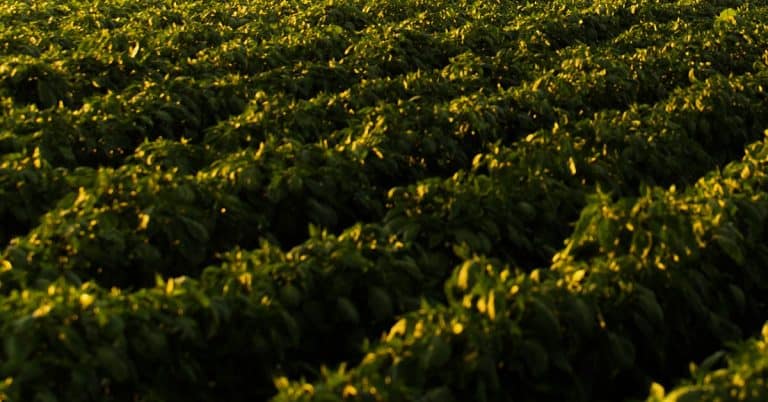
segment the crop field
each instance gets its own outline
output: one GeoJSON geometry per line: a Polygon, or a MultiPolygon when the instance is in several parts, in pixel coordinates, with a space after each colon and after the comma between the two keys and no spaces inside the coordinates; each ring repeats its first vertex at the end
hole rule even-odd
{"type": "Polygon", "coordinates": [[[303,0],[0,0],[0,402],[96,401],[317,401],[445,402],[570,401],[768,401],[768,211],[768,0],[303,0]]]}

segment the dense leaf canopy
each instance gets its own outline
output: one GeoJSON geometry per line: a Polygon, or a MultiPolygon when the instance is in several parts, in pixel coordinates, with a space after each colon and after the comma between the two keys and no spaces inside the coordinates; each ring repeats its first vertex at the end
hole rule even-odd
{"type": "Polygon", "coordinates": [[[761,0],[276,0],[95,0],[0,1],[0,401],[429,401],[764,400],[768,398],[766,336],[768,285],[768,2],[761,0]]]}

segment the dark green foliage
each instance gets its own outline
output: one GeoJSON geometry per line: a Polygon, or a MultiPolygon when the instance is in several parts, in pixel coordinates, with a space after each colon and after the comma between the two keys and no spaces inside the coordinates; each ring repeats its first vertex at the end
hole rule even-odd
{"type": "Polygon", "coordinates": [[[651,400],[697,398],[760,399],[764,394],[762,341],[743,341],[726,369],[718,370],[724,347],[755,332],[766,321],[768,249],[765,245],[768,105],[768,5],[763,1],[488,1],[484,0],[172,1],[0,1],[0,401],[360,400],[405,401],[621,400],[643,398],[652,383],[651,400]],[[666,395],[663,390],[685,377],[690,361],[703,361],[690,382],[666,395]]]}

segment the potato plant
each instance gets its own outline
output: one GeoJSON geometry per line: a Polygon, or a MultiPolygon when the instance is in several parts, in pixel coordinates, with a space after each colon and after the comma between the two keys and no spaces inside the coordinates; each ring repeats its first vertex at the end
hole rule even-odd
{"type": "Polygon", "coordinates": [[[768,251],[765,246],[768,103],[768,4],[763,0],[575,0],[529,1],[325,0],[0,1],[0,401],[361,400],[371,401],[710,400],[762,400],[762,340],[753,337],[765,322],[768,251]]]}

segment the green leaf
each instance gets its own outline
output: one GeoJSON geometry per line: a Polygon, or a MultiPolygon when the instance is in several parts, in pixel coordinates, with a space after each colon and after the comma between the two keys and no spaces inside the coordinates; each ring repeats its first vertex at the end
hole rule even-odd
{"type": "Polygon", "coordinates": [[[379,287],[374,286],[369,289],[368,300],[368,304],[375,320],[380,321],[392,318],[394,312],[392,300],[386,291],[379,287]]]}
{"type": "Polygon", "coordinates": [[[719,14],[714,23],[721,25],[726,24],[736,25],[737,23],[738,12],[732,8],[726,8],[719,14]]]}
{"type": "Polygon", "coordinates": [[[289,307],[297,307],[301,302],[302,295],[300,290],[292,284],[287,284],[280,289],[280,301],[289,307]]]}
{"type": "Polygon", "coordinates": [[[720,230],[719,233],[714,236],[714,238],[720,248],[735,262],[740,266],[744,264],[745,258],[740,244],[728,232],[724,230],[720,230]]]}
{"type": "Polygon", "coordinates": [[[649,289],[638,285],[635,289],[634,298],[636,301],[638,306],[646,318],[648,318],[653,325],[662,325],[664,321],[664,313],[656,298],[655,293],[649,289]]]}
{"type": "Polygon", "coordinates": [[[452,352],[450,344],[445,341],[440,335],[434,335],[430,340],[427,349],[423,353],[421,357],[421,364],[424,369],[438,369],[444,365],[449,361],[452,352]]]}
{"type": "Polygon", "coordinates": [[[339,318],[344,322],[354,323],[358,323],[360,318],[358,311],[354,304],[346,297],[338,297],[336,305],[336,309],[339,314],[339,318]]]}
{"type": "Polygon", "coordinates": [[[597,235],[599,243],[602,248],[607,249],[611,247],[616,239],[615,226],[612,220],[604,217],[600,219],[597,230],[597,235]]]}
{"type": "Polygon", "coordinates": [[[130,376],[130,367],[118,353],[112,347],[102,346],[96,350],[96,355],[100,363],[117,382],[125,382],[130,376]]]}
{"type": "Polygon", "coordinates": [[[538,342],[534,340],[525,340],[521,346],[521,352],[526,365],[530,371],[533,377],[539,377],[545,373],[549,366],[549,360],[546,348],[538,342]]]}
{"type": "Polygon", "coordinates": [[[669,393],[664,400],[666,402],[699,402],[703,400],[707,400],[708,393],[704,390],[696,386],[684,386],[676,389],[669,393]]]}

